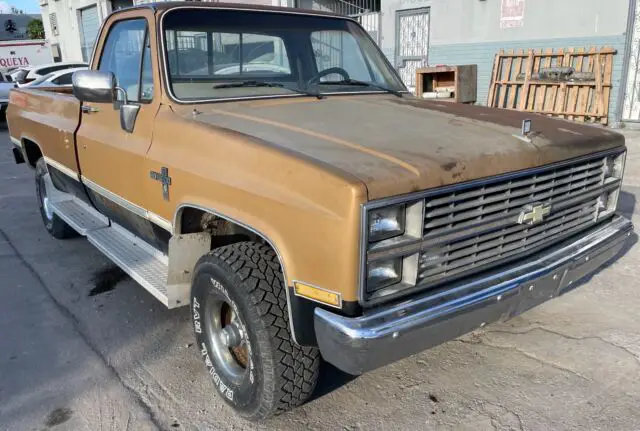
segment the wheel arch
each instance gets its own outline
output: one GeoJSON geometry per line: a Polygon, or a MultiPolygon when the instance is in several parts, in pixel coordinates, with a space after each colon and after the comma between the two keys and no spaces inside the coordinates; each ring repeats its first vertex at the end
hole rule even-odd
{"type": "Polygon", "coordinates": [[[41,145],[34,139],[30,137],[23,135],[20,139],[23,155],[25,159],[31,167],[35,169],[35,166],[38,159],[44,156],[41,145]]]}
{"type": "MultiPolygon", "coordinates": [[[[281,268],[286,296],[289,322],[289,326],[292,338],[295,343],[299,344],[296,337],[296,329],[294,319],[294,313],[292,307],[292,300],[289,287],[289,281],[283,256],[275,241],[259,230],[248,224],[233,217],[229,216],[209,207],[193,203],[181,203],[176,209],[172,225],[173,235],[179,235],[185,233],[185,222],[190,213],[208,214],[229,224],[234,227],[234,231],[244,232],[253,234],[260,239],[273,250],[277,257],[281,268]]],[[[237,241],[226,243],[219,246],[230,244],[237,241]]],[[[211,248],[216,248],[213,244],[211,248]]]]}

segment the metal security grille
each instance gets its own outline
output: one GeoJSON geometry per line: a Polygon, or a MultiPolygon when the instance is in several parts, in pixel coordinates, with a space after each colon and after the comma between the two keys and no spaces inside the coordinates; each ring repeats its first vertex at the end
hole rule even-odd
{"type": "Polygon", "coordinates": [[[596,223],[599,206],[599,197],[606,191],[620,187],[620,180],[613,178],[604,179],[605,159],[600,158],[539,172],[533,175],[510,180],[504,180],[461,191],[432,196],[425,201],[424,240],[431,246],[420,255],[418,279],[418,284],[433,284],[477,272],[487,267],[529,254],[563,239],[596,223]],[[542,202],[551,206],[551,212],[542,222],[535,224],[519,224],[517,220],[524,207],[542,202]]]}
{"type": "MultiPolygon", "coordinates": [[[[354,0],[350,1],[344,0],[314,0],[312,3],[312,9],[317,10],[331,11],[335,13],[352,17],[357,20],[378,44],[380,43],[380,0],[354,0]]],[[[306,4],[301,4],[301,6],[306,7],[306,4]]]]}
{"type": "Polygon", "coordinates": [[[56,13],[52,13],[50,14],[49,15],[49,20],[52,32],[55,36],[59,35],[59,33],[57,17],[56,13]]]}
{"type": "Polygon", "coordinates": [[[396,67],[403,81],[411,91],[414,91],[415,85],[416,69],[427,65],[429,38],[429,26],[430,22],[429,13],[429,8],[398,11],[396,18],[396,67]]]}

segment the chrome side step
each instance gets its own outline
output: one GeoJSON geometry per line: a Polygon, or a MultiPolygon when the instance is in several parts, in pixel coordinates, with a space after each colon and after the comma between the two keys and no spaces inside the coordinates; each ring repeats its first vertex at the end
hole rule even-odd
{"type": "Polygon", "coordinates": [[[96,247],[127,273],[136,281],[166,306],[172,308],[178,304],[170,304],[166,283],[168,271],[167,260],[158,255],[153,248],[116,225],[110,227],[89,231],[86,238],[96,247]]]}
{"type": "Polygon", "coordinates": [[[172,308],[189,304],[189,289],[186,285],[167,284],[169,267],[167,256],[118,225],[112,223],[96,210],[74,196],[62,192],[56,191],[50,203],[54,212],[97,248],[167,307],[172,308]]]}
{"type": "Polygon", "coordinates": [[[109,227],[109,220],[104,216],[79,199],[74,197],[65,199],[53,200],[49,203],[55,213],[81,235],[86,236],[91,231],[104,228],[109,227]]]}

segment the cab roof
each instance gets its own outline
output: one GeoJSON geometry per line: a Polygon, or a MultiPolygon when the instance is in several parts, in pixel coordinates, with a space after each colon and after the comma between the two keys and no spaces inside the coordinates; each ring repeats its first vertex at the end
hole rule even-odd
{"type": "Polygon", "coordinates": [[[178,8],[190,8],[201,9],[205,8],[212,9],[239,10],[252,11],[264,11],[291,14],[298,14],[330,17],[349,18],[345,16],[331,12],[314,10],[288,7],[272,6],[250,4],[238,3],[214,3],[175,1],[171,2],[160,2],[143,4],[129,8],[120,9],[118,12],[127,10],[149,8],[159,11],[165,11],[178,8]]]}

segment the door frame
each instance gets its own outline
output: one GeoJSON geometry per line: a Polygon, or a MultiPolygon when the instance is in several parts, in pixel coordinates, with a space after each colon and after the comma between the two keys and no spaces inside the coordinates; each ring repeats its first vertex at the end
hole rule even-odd
{"type": "MultiPolygon", "coordinates": [[[[431,24],[431,6],[424,6],[424,7],[405,9],[399,9],[395,11],[394,46],[394,67],[401,77],[400,67],[401,68],[404,61],[400,61],[400,19],[404,16],[416,15],[422,13],[426,13],[428,17],[427,40],[427,49],[426,56],[420,57],[424,66],[428,64],[430,42],[431,24]]],[[[408,87],[410,86],[406,83],[403,83],[408,87]]],[[[416,56],[415,59],[419,59],[416,56]]]]}

